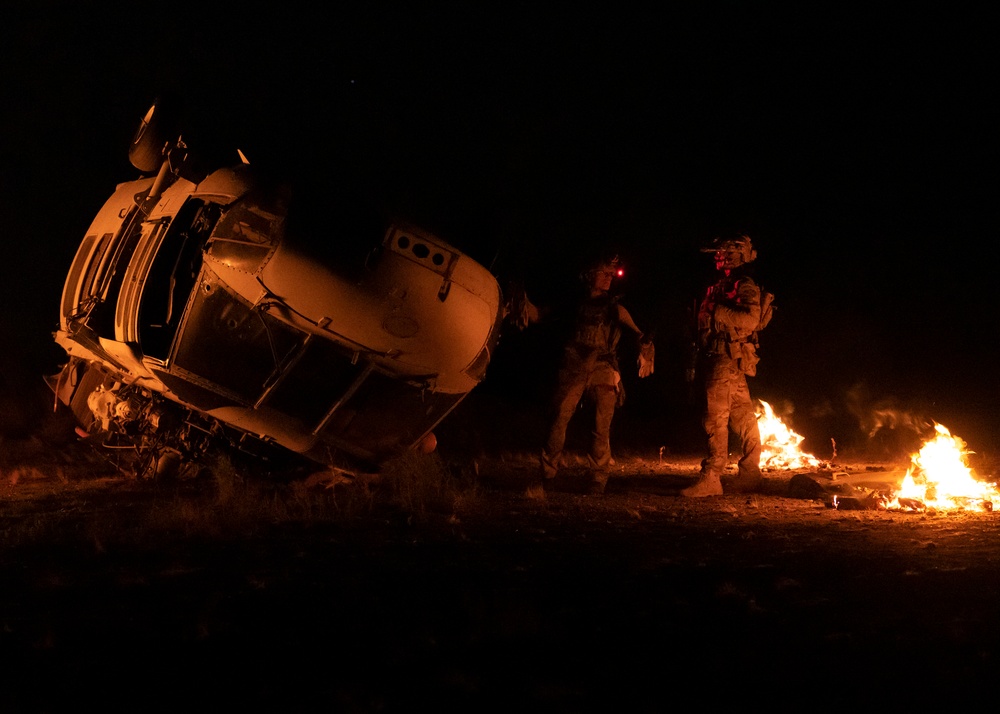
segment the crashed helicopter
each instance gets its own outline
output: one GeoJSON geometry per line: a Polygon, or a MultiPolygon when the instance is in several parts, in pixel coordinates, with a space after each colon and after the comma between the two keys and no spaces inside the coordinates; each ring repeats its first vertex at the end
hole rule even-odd
{"type": "Polygon", "coordinates": [[[407,223],[386,221],[375,235],[337,235],[337,226],[325,224],[326,232],[307,231],[297,219],[295,190],[264,177],[245,161],[206,171],[155,102],[141,121],[128,155],[141,177],[119,184],[87,229],[64,282],[56,341],[69,359],[48,381],[59,404],[71,408],[79,434],[118,458],[135,476],[145,478],[178,471],[220,445],[256,455],[290,452],[324,465],[342,463],[373,470],[408,450],[434,450],[434,429],[484,377],[504,318],[499,282],[484,266],[434,234],[407,223]],[[348,250],[360,240],[367,246],[361,251],[348,250]]]}

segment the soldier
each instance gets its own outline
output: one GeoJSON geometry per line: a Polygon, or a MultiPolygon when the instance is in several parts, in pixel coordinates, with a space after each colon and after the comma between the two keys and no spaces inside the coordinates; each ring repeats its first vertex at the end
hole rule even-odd
{"type": "MultiPolygon", "coordinates": [[[[717,279],[709,287],[699,306],[695,347],[697,371],[704,383],[703,424],[708,440],[707,457],[702,461],[700,476],[696,482],[681,491],[682,496],[699,497],[723,494],[722,475],[728,463],[729,431],[737,435],[740,445],[737,476],[726,484],[726,492],[750,492],[759,488],[761,483],[760,459],[761,445],[758,425],[746,378],[757,374],[756,333],[761,327],[761,291],[749,273],[756,254],[748,236],[740,235],[733,239],[717,240],[702,252],[713,253],[717,279]]],[[[688,379],[694,379],[694,371],[688,371],[688,379]]]]}
{"type": "MultiPolygon", "coordinates": [[[[639,346],[638,373],[641,379],[653,374],[654,350],[652,339],[644,335],[625,308],[611,292],[612,281],[623,271],[617,256],[594,262],[582,276],[585,288],[577,303],[569,310],[567,328],[552,406],[552,419],[541,457],[541,473],[544,480],[553,479],[562,465],[567,429],[581,399],[586,395],[595,402],[595,423],[587,462],[592,474],[589,489],[592,494],[603,494],[608,478],[608,469],[611,463],[610,428],[614,413],[624,394],[618,362],[617,350],[622,328],[633,334],[639,346]]],[[[538,320],[539,311],[531,305],[528,321],[538,320]]]]}

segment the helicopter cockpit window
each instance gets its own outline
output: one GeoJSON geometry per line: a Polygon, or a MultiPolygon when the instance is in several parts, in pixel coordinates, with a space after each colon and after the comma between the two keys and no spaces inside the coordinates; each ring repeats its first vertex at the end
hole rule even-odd
{"type": "Polygon", "coordinates": [[[174,364],[178,368],[215,384],[248,403],[254,403],[262,393],[268,380],[276,374],[302,342],[304,336],[265,312],[255,308],[216,280],[204,279],[195,291],[183,332],[178,341],[174,364]]]}
{"type": "Polygon", "coordinates": [[[269,253],[278,234],[283,217],[249,201],[242,201],[227,210],[216,226],[207,250],[210,256],[228,266],[251,273],[256,271],[269,253]]]}
{"type": "Polygon", "coordinates": [[[189,199],[177,213],[158,250],[149,271],[139,310],[139,340],[145,354],[162,360],[166,359],[183,311],[192,290],[201,267],[201,250],[219,215],[219,206],[196,199],[189,199]]]}

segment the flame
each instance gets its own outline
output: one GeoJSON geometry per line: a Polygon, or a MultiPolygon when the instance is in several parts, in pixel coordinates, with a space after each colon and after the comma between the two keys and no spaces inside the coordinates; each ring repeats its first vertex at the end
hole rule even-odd
{"type": "Polygon", "coordinates": [[[789,428],[775,415],[771,406],[763,400],[758,400],[762,409],[756,412],[762,447],[761,468],[778,468],[791,469],[821,466],[821,461],[812,455],[804,452],[799,447],[804,438],[789,428]]]}
{"type": "Polygon", "coordinates": [[[940,424],[935,424],[936,436],[925,442],[918,453],[913,455],[900,489],[888,504],[887,508],[922,510],[928,509],[992,511],[992,504],[1000,495],[994,485],[977,479],[968,463],[969,452],[965,442],[940,424]]]}

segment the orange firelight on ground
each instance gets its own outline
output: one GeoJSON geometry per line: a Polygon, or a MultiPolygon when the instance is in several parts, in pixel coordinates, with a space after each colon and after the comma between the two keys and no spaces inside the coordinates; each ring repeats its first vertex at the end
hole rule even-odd
{"type": "Polygon", "coordinates": [[[758,400],[760,408],[756,413],[762,448],[761,467],[765,469],[794,469],[821,466],[820,460],[800,449],[800,444],[805,438],[792,430],[775,415],[771,406],[763,400],[758,400]]]}
{"type": "Polygon", "coordinates": [[[966,444],[961,438],[952,435],[947,428],[935,423],[935,437],[925,442],[918,453],[913,455],[900,489],[886,507],[890,509],[992,511],[994,502],[1000,497],[995,485],[977,479],[969,465],[966,444]]]}

